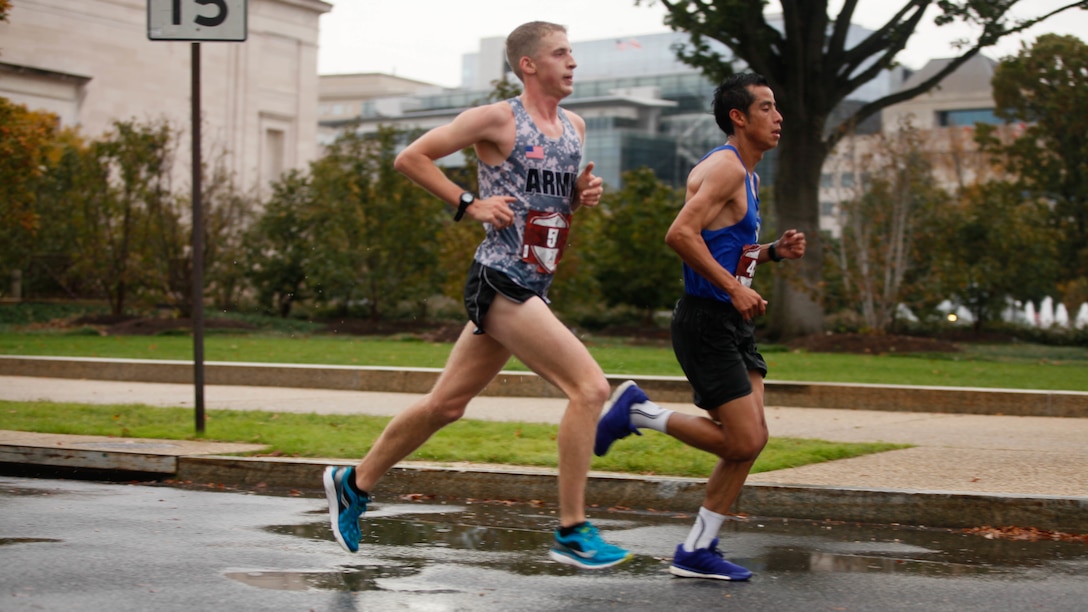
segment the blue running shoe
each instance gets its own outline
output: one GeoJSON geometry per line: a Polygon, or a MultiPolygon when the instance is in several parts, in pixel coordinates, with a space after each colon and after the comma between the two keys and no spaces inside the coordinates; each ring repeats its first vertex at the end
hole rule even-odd
{"type": "Polygon", "coordinates": [[[745,568],[725,560],[717,547],[719,541],[716,537],[708,548],[698,549],[692,552],[685,551],[682,544],[678,546],[669,572],[677,577],[700,578],[734,581],[747,581],[753,573],[745,568]]]}
{"type": "Polygon", "coordinates": [[[324,470],[323,481],[329,508],[332,531],[337,541],[346,551],[354,553],[358,551],[361,534],[359,519],[367,509],[370,498],[365,495],[359,496],[347,483],[349,478],[354,478],[354,468],[329,466],[324,470]]]}
{"type": "Polygon", "coordinates": [[[621,384],[613,393],[605,408],[605,412],[598,422],[594,450],[594,454],[598,456],[604,456],[614,441],[627,437],[632,433],[643,435],[631,424],[630,413],[631,405],[649,401],[648,397],[634,382],[629,380],[621,384]]]}
{"type": "Polygon", "coordinates": [[[550,557],[558,562],[586,569],[600,569],[614,566],[627,560],[633,556],[629,551],[609,544],[603,541],[599,535],[598,531],[590,522],[585,522],[573,533],[568,536],[561,536],[557,528],[555,535],[555,540],[549,552],[550,557]]]}

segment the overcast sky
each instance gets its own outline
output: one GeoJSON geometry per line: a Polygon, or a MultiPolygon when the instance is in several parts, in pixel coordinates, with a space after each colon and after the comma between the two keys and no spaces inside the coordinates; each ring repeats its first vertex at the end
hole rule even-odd
{"type": "MultiPolygon", "coordinates": [[[[320,19],[319,74],[380,72],[451,87],[460,86],[462,54],[476,52],[480,38],[504,37],[516,26],[535,19],[565,24],[577,59],[577,41],[628,37],[669,31],[662,23],[666,10],[658,3],[643,2],[638,6],[631,0],[411,0],[327,0],[334,8],[320,19]]],[[[919,29],[900,58],[902,64],[919,69],[929,59],[955,55],[950,42],[971,34],[970,29],[932,26],[932,15],[926,15],[925,26],[919,29]]],[[[1018,52],[1021,40],[1031,41],[1045,32],[1072,34],[1088,41],[1088,11],[1069,10],[1020,36],[983,52],[994,59],[1018,52]]],[[[884,23],[903,2],[886,0],[860,0],[854,22],[873,29],[884,23]]],[[[1018,15],[1036,15],[1072,0],[1021,0],[1018,15]]],[[[832,14],[837,13],[837,3],[832,1],[832,14]]]]}

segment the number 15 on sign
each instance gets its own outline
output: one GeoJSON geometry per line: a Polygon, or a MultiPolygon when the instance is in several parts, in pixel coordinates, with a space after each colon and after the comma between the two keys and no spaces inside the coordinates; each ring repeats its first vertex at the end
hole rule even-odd
{"type": "Polygon", "coordinates": [[[247,28],[247,0],[148,0],[148,37],[152,40],[199,41],[214,41],[241,42],[246,40],[247,28]]]}

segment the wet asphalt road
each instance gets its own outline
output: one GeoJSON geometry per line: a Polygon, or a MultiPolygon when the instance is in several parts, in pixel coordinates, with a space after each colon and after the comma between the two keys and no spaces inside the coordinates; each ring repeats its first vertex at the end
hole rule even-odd
{"type": "Polygon", "coordinates": [[[672,578],[666,572],[671,553],[690,527],[690,516],[653,513],[602,512],[590,516],[612,542],[635,551],[636,560],[609,570],[590,573],[549,561],[546,552],[555,517],[551,507],[490,503],[444,504],[429,500],[380,500],[367,518],[360,555],[343,553],[331,537],[324,500],[153,485],[0,477],[0,610],[285,610],[711,610],[1084,610],[1088,599],[1088,546],[1082,543],[991,540],[959,532],[753,518],[728,524],[721,541],[728,557],[756,572],[750,583],[732,583],[672,578]]]}

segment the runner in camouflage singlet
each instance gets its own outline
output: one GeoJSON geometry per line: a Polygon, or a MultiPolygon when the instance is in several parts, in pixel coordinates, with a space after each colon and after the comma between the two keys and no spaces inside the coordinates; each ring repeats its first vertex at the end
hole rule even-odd
{"type": "Polygon", "coordinates": [[[512,356],[561,391],[568,400],[556,434],[558,518],[548,555],[552,560],[585,569],[608,568],[632,558],[630,551],[608,543],[588,520],[585,496],[596,420],[612,391],[606,376],[580,339],[550,310],[545,297],[566,244],[572,212],[599,205],[604,181],[594,174],[591,160],[580,170],[586,122],[576,113],[559,108],[559,102],[573,93],[575,60],[564,26],[536,20],[519,26],[506,38],[506,62],[524,87],[519,98],[480,105],[462,111],[451,122],[428,131],[399,152],[393,166],[415,183],[456,210],[453,220],[482,223],[487,231],[467,274],[464,294],[468,319],[433,387],[392,419],[355,467],[327,466],[323,479],[332,532],[338,543],[351,553],[360,550],[360,520],[370,501],[369,492],[390,470],[447,425],[463,417],[470,401],[494,381],[512,356]],[[470,192],[449,177],[436,162],[473,146],[479,160],[478,195],[470,192]]]}
{"type": "Polygon", "coordinates": [[[507,101],[513,109],[517,128],[515,145],[509,157],[499,166],[479,164],[479,181],[480,197],[485,198],[495,195],[508,195],[517,199],[509,205],[515,215],[515,223],[497,231],[491,224],[484,224],[487,235],[476,251],[475,260],[485,266],[503,272],[516,284],[532,291],[547,301],[546,295],[567,241],[570,226],[575,185],[582,156],[580,138],[562,109],[558,111],[564,127],[562,136],[553,140],[539,130],[517,97],[507,101]]]}

